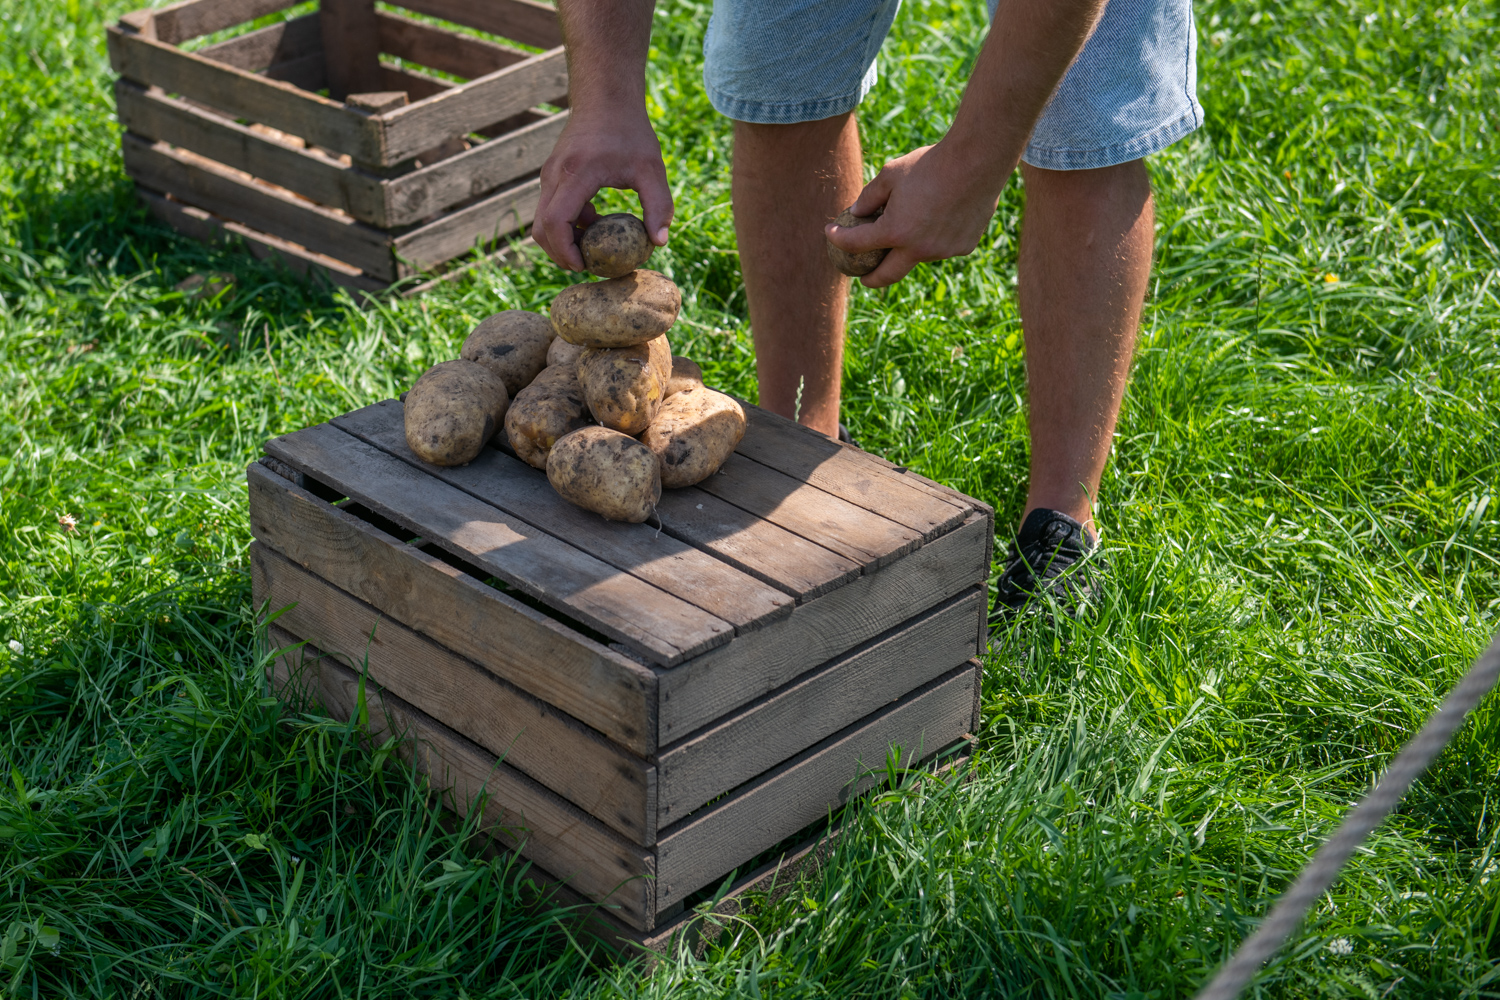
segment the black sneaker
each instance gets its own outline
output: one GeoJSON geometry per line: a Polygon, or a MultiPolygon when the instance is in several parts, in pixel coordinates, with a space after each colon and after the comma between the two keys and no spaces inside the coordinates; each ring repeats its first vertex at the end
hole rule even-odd
{"type": "Polygon", "coordinates": [[[992,620],[1007,621],[1016,618],[1034,597],[1051,596],[1066,614],[1075,617],[1096,597],[1098,572],[1103,568],[1100,560],[1086,560],[1096,547],[1096,539],[1078,521],[1058,511],[1038,507],[1027,516],[1012,544],[1005,568],[998,579],[992,620]]]}

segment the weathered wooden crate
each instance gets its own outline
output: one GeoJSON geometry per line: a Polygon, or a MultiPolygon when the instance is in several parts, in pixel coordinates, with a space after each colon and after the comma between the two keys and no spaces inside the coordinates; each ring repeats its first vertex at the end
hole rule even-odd
{"type": "Polygon", "coordinates": [[[413,757],[463,810],[482,786],[490,792],[485,817],[501,837],[584,896],[609,903],[623,925],[646,933],[671,922],[689,896],[825,816],[872,781],[860,768],[882,769],[893,746],[909,764],[961,741],[974,725],[994,513],[986,505],[750,405],[748,434],[722,471],[696,487],[664,493],[658,525],[609,523],[558,498],[543,474],[496,448],[458,469],[425,465],[406,448],[401,403],[390,399],[266,443],[267,458],[248,467],[256,606],[278,615],[269,631],[276,647],[306,642],[318,669],[311,686],[334,711],[349,712],[362,670],[382,712],[418,738],[413,757]]]}
{"type": "Polygon", "coordinates": [[[340,284],[374,290],[494,242],[531,224],[539,193],[537,173],[566,121],[565,107],[568,84],[560,27],[553,8],[530,0],[401,0],[405,9],[544,50],[536,54],[374,7],[373,0],[323,0],[319,11],[189,51],[182,44],[293,6],[297,0],[187,0],[170,6],[128,14],[108,30],[125,164],[147,206],[170,224],[199,239],[234,233],[261,254],[276,253],[300,270],[316,269],[340,284]]]}

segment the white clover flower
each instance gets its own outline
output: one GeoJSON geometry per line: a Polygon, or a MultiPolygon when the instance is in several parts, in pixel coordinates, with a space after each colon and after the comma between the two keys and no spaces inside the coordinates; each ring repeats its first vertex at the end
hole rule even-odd
{"type": "Polygon", "coordinates": [[[18,641],[14,639],[8,641],[8,647],[13,654],[18,655],[22,655],[24,652],[24,646],[18,641]]]}
{"type": "Polygon", "coordinates": [[[1354,949],[1352,941],[1347,938],[1338,938],[1329,942],[1327,946],[1328,951],[1335,955],[1344,956],[1352,954],[1354,949]]]}

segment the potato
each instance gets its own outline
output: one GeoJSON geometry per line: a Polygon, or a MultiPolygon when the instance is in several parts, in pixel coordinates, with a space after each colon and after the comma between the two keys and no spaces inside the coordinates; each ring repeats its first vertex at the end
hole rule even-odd
{"type": "Polygon", "coordinates": [[[607,428],[594,426],[577,430],[559,439],[553,446],[548,457],[547,472],[549,482],[560,495],[574,504],[602,515],[607,519],[638,523],[647,520],[660,499],[662,486],[659,462],[651,450],[633,437],[607,428]]]}
{"type": "Polygon", "coordinates": [[[698,386],[677,392],[664,401],[656,418],[641,436],[641,441],[660,459],[662,485],[667,488],[679,488],[693,485],[716,473],[742,439],[746,428],[746,417],[739,403],[724,393],[698,386]]]}
{"type": "Polygon", "coordinates": [[[584,348],[578,345],[571,344],[559,337],[554,337],[547,353],[547,362],[549,366],[561,364],[576,364],[584,348]]]}
{"type": "Polygon", "coordinates": [[[504,425],[508,441],[519,457],[537,469],[546,470],[549,451],[558,439],[590,423],[582,391],[578,381],[576,364],[550,365],[517,395],[506,415],[504,425]]]}
{"type": "Polygon", "coordinates": [[[460,358],[483,365],[503,380],[511,397],[527,386],[546,366],[549,347],[555,336],[549,318],[540,314],[521,310],[508,310],[491,315],[480,323],[462,344],[460,358]]]}
{"type": "Polygon", "coordinates": [[[655,271],[638,270],[621,277],[569,286],[555,297],[550,308],[550,316],[557,335],[567,342],[586,347],[612,348],[633,346],[656,338],[667,332],[677,318],[681,303],[681,291],[669,279],[655,271]]]}
{"type": "Polygon", "coordinates": [[[665,396],[669,397],[685,389],[703,387],[703,377],[701,369],[696,363],[686,357],[673,355],[672,360],[672,367],[671,376],[666,385],[665,396]]]}
{"type": "MultiPolygon", "coordinates": [[[[870,273],[877,268],[888,252],[888,248],[877,249],[858,254],[851,254],[835,246],[832,242],[827,242],[827,255],[838,270],[848,276],[859,277],[870,273]]],[[[883,213],[883,207],[873,215],[860,217],[853,215],[851,210],[846,209],[835,219],[835,224],[841,227],[856,227],[875,222],[883,213]]]]}
{"type": "Polygon", "coordinates": [[[504,421],[509,403],[509,397],[504,382],[487,368],[471,361],[460,359],[438,364],[423,374],[404,398],[404,425],[408,445],[421,460],[440,466],[464,465],[474,459],[504,421]]]}
{"type": "Polygon", "coordinates": [[[639,434],[653,421],[665,395],[665,389],[672,373],[672,360],[668,338],[661,336],[645,344],[621,348],[585,348],[578,364],[578,376],[586,403],[595,420],[606,427],[631,435],[639,434]]]}
{"type": "Polygon", "coordinates": [[[631,213],[616,213],[600,217],[587,227],[579,239],[579,246],[586,268],[592,273],[603,278],[616,278],[627,274],[642,266],[655,250],[643,222],[631,213]]]}

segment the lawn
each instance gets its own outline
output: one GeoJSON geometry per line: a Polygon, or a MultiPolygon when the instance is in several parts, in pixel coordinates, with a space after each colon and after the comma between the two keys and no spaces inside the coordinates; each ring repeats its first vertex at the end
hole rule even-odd
{"type": "MultiPolygon", "coordinates": [[[[1100,503],[1111,574],[1105,606],[1084,622],[1032,620],[997,638],[986,663],[983,724],[969,782],[905,784],[851,818],[826,879],[753,912],[700,959],[683,954],[655,968],[589,963],[564,910],[541,896],[520,859],[476,857],[442,825],[428,790],[349,727],[266,698],[250,608],[244,468],[266,439],[401,391],[490,311],[542,307],[569,277],[554,269],[482,270],[421,297],[362,307],[244,255],[183,241],[144,216],[121,169],[102,30],[126,5],[0,0],[0,678],[0,988],[6,997],[372,996],[1182,997],[1205,981],[1498,629],[1500,609],[1500,76],[1493,45],[1500,4],[1378,0],[1198,5],[1204,129],[1150,161],[1158,200],[1157,259],[1136,366],[1100,503]],[[186,277],[221,271],[234,279],[219,295],[177,290],[186,277]]],[[[1500,996],[1500,712],[1491,698],[1362,852],[1257,987],[1267,997],[1500,996]]],[[[974,256],[921,269],[886,294],[855,289],[845,386],[847,423],[864,446],[996,505],[1003,527],[1020,514],[1026,464],[1024,365],[1015,299],[1015,232],[1025,192],[1015,183],[974,256]]],[[[709,5],[662,0],[657,15],[649,94],[678,202],[672,246],[655,259],[685,290],[675,341],[720,386],[754,396],[753,361],[728,200],[729,131],[700,91],[700,48],[709,5]]],[[[883,81],[862,110],[868,166],[940,136],[983,33],[982,3],[909,0],[880,59],[883,81]]]]}

